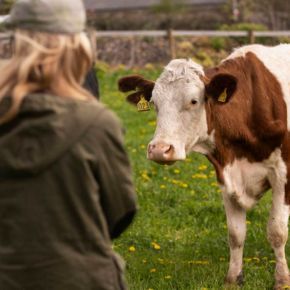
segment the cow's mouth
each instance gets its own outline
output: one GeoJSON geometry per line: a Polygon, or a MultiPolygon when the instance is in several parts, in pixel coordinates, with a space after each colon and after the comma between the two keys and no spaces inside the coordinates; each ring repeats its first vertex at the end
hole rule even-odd
{"type": "Polygon", "coordinates": [[[157,160],[152,160],[155,162],[161,165],[172,165],[177,161],[171,161],[157,160]]]}

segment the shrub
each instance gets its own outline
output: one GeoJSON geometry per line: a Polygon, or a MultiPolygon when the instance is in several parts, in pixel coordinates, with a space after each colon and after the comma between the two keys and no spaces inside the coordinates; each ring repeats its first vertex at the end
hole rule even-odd
{"type": "Polygon", "coordinates": [[[220,51],[225,49],[226,45],[226,43],[225,38],[219,37],[215,37],[210,39],[210,44],[212,48],[216,51],[220,51]]]}
{"type": "Polygon", "coordinates": [[[267,30],[267,27],[265,25],[257,23],[253,23],[241,22],[242,23],[228,24],[224,24],[219,27],[219,30],[231,30],[248,31],[252,31],[250,30],[257,31],[263,31],[267,30]]]}

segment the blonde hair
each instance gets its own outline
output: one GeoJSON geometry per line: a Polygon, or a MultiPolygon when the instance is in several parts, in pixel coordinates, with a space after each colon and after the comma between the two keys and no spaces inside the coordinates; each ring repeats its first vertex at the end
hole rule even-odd
{"type": "Polygon", "coordinates": [[[81,85],[93,61],[93,54],[89,40],[84,33],[73,35],[66,35],[45,33],[41,32],[18,30],[15,33],[13,58],[1,69],[0,78],[0,102],[6,96],[12,97],[12,104],[10,108],[4,116],[0,116],[0,123],[6,122],[15,117],[24,98],[29,94],[36,92],[45,92],[53,94],[60,97],[65,97],[83,100],[94,98],[81,85]]]}

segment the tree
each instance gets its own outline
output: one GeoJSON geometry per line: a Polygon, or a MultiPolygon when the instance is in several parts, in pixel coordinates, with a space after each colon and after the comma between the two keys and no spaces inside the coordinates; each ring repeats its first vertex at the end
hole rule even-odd
{"type": "Polygon", "coordinates": [[[256,2],[256,6],[255,10],[258,12],[260,11],[263,15],[263,21],[266,22],[269,27],[270,28],[274,30],[283,29],[288,29],[290,24],[289,18],[290,12],[290,8],[289,1],[281,0],[258,0],[254,2],[256,2]]]}
{"type": "Polygon", "coordinates": [[[173,27],[174,18],[176,14],[182,12],[183,8],[184,10],[184,5],[183,0],[161,0],[159,4],[153,7],[153,11],[156,13],[161,14],[163,14],[165,18],[165,20],[163,24],[164,28],[168,29],[173,27]]]}
{"type": "Polygon", "coordinates": [[[280,0],[254,0],[256,1],[248,0],[228,0],[228,2],[225,6],[225,11],[230,17],[234,22],[249,22],[260,23],[265,25],[269,28],[273,30],[288,29],[290,28],[290,1],[280,0]]]}
{"type": "Polygon", "coordinates": [[[3,15],[8,14],[11,8],[15,1],[16,0],[0,0],[0,15],[3,15]]]}
{"type": "Polygon", "coordinates": [[[248,22],[252,21],[253,16],[255,8],[254,3],[256,1],[248,0],[227,0],[229,1],[225,4],[225,8],[224,11],[230,16],[229,18],[234,22],[248,22]]]}

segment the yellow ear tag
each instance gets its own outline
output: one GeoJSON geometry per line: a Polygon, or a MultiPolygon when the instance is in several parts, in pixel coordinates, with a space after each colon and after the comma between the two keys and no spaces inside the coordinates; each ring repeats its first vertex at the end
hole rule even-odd
{"type": "Polygon", "coordinates": [[[218,99],[219,102],[224,102],[222,103],[226,102],[227,98],[227,88],[224,89],[224,90],[220,95],[218,99]]]}
{"type": "Polygon", "coordinates": [[[141,96],[141,98],[139,102],[137,104],[137,108],[139,112],[145,111],[149,111],[150,109],[150,105],[148,101],[143,97],[145,96],[141,96]]]}

